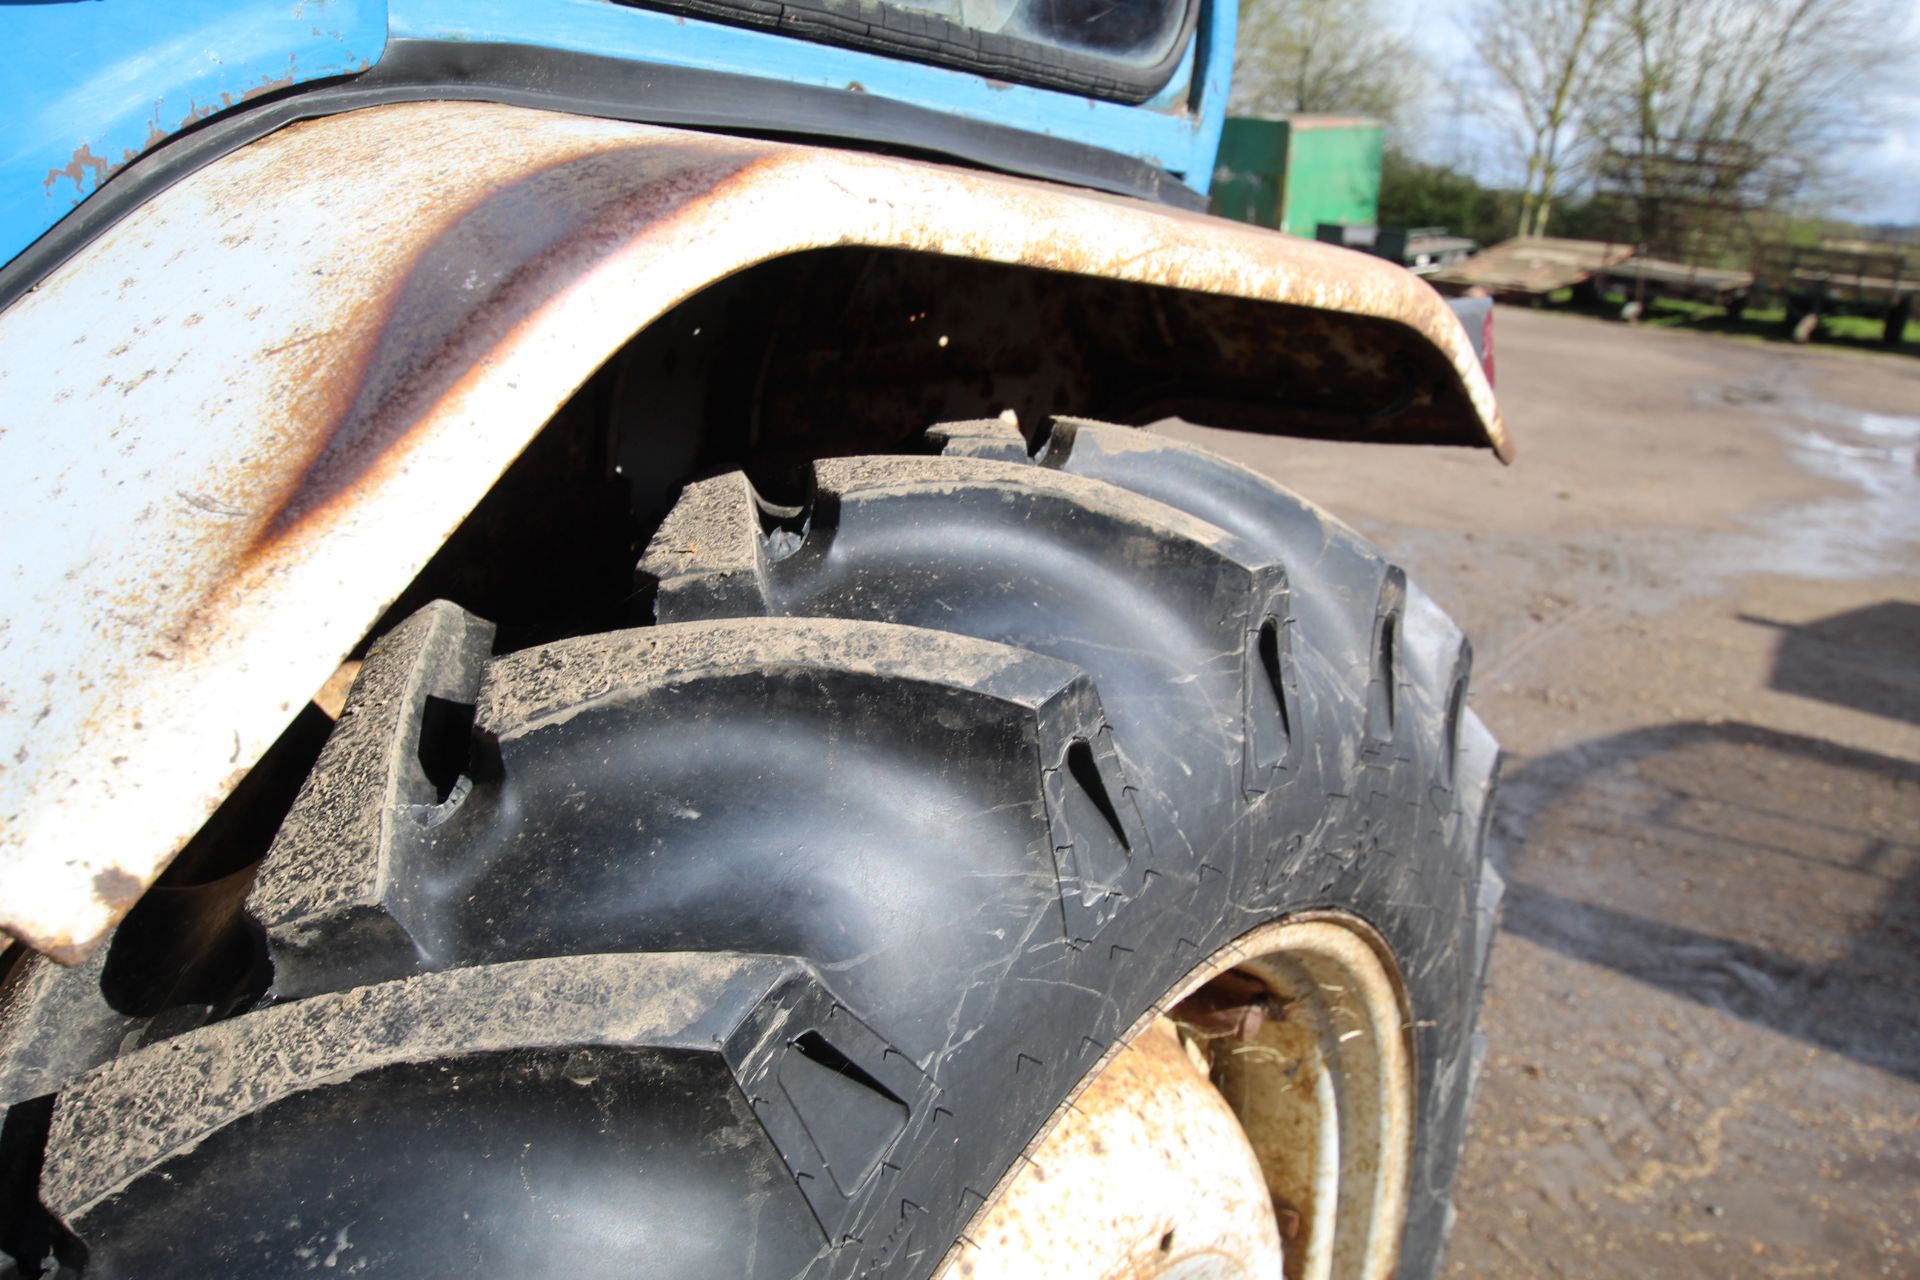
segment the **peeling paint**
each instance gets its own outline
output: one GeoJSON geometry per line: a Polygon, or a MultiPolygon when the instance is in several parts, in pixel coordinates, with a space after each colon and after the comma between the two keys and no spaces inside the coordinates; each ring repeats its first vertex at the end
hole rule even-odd
{"type": "Polygon", "coordinates": [[[277,77],[262,75],[258,84],[245,90],[240,96],[240,102],[248,102],[270,93],[292,87],[301,78],[294,55],[289,54],[287,61],[287,69],[285,75],[277,77]]]}
{"type": "Polygon", "coordinates": [[[107,159],[93,153],[88,142],[84,141],[74,150],[71,158],[66,166],[49,170],[43,182],[44,189],[51,194],[57,182],[63,178],[73,181],[76,190],[82,197],[98,187],[109,176],[110,168],[107,159]],[[87,186],[82,175],[88,172],[93,174],[92,187],[87,186]]]}
{"type": "Polygon", "coordinates": [[[342,0],[321,16],[298,20],[284,0],[175,0],[159,7],[136,0],[94,0],[87,4],[15,5],[5,11],[10,51],[34,68],[31,94],[23,85],[11,112],[7,155],[0,158],[0,262],[11,259],[130,164],[217,113],[319,79],[353,74],[375,63],[385,48],[389,15],[385,0],[342,0]]]}

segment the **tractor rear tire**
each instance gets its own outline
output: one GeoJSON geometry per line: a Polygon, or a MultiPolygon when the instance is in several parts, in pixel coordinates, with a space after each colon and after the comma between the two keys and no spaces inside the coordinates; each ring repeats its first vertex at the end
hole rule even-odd
{"type": "Polygon", "coordinates": [[[421,610],[376,643],[246,902],[274,969],[268,997],[236,1016],[137,1043],[57,1090],[38,1182],[65,1274],[97,1278],[191,1274],[803,1276],[930,1276],[1066,1101],[1208,959],[1272,922],[1336,910],[1376,930],[1399,981],[1417,1086],[1400,1277],[1428,1276],[1438,1260],[1476,1060],[1474,1025],[1500,882],[1482,853],[1498,750],[1464,701],[1471,650],[1451,621],[1378,552],[1332,518],[1250,471],[1142,431],[1061,419],[1037,451],[1000,421],[936,427],[926,455],[819,461],[809,502],[776,508],[736,472],[689,486],[644,556],[659,624],[495,655],[489,624],[444,601],[421,610]]]}

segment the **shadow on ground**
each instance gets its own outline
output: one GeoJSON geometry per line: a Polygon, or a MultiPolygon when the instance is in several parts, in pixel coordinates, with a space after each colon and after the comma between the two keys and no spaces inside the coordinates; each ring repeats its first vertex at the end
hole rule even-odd
{"type": "MultiPolygon", "coordinates": [[[[1920,1080],[1920,865],[1920,765],[1744,723],[1690,722],[1600,738],[1521,765],[1503,783],[1496,852],[1511,879],[1503,928],[1564,954],[1912,1080],[1920,1080]]],[[[1801,629],[1782,646],[1782,668],[1804,680],[1829,657],[1817,626],[1801,629]]]]}
{"type": "Polygon", "coordinates": [[[1781,632],[1768,683],[1775,690],[1920,725],[1920,604],[1902,601],[1884,601],[1796,626],[1746,614],[1738,615],[1742,622],[1776,628],[1781,632]]]}

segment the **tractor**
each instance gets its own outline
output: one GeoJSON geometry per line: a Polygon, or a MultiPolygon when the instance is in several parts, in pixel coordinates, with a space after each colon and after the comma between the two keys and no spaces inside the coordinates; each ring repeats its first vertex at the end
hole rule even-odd
{"type": "Polygon", "coordinates": [[[10,151],[0,164],[0,465],[8,480],[0,650],[0,1276],[1122,1277],[1428,1278],[1438,1265],[1480,1048],[1474,1027],[1502,881],[1484,852],[1498,749],[1468,703],[1469,642],[1393,560],[1312,502],[1155,424],[1349,441],[1355,468],[1395,445],[1513,450],[1492,395],[1486,303],[1467,322],[1401,266],[1206,214],[1234,50],[1233,0],[97,0],[4,8],[10,151]]]}

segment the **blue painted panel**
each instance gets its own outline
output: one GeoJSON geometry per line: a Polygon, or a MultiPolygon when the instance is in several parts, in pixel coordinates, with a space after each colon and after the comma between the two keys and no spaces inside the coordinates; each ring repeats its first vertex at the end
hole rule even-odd
{"type": "Polygon", "coordinates": [[[1224,114],[1224,69],[1230,69],[1233,0],[1211,2],[1207,37],[1218,39],[1224,23],[1228,41],[1225,59],[1208,55],[1200,110],[1174,114],[992,80],[970,73],[795,39],[775,33],[588,0],[392,0],[391,36],[398,38],[511,42],[686,68],[721,71],[870,94],[959,116],[1068,140],[1131,156],[1176,174],[1197,191],[1208,189],[1212,159],[1209,133],[1215,144],[1224,114]],[[1220,68],[1218,100],[1212,102],[1216,70],[1220,68]]]}
{"type": "Polygon", "coordinates": [[[86,0],[79,2],[0,5],[0,117],[7,127],[0,148],[0,262],[11,258],[149,146],[209,114],[264,92],[363,69],[382,56],[386,37],[386,4],[379,0],[86,0]]]}
{"type": "Polygon", "coordinates": [[[1209,192],[1225,122],[1237,41],[1238,0],[1203,0],[1201,28],[1196,37],[1198,90],[1193,103],[1193,136],[1186,164],[1179,170],[1184,184],[1203,195],[1209,192]]]}
{"type": "Polygon", "coordinates": [[[1197,192],[1207,191],[1223,123],[1237,14],[1237,0],[1205,0],[1197,41],[1166,90],[1141,107],[990,80],[970,73],[594,0],[261,0],[78,0],[17,4],[0,2],[0,118],[8,126],[0,150],[0,263],[15,256],[137,155],[193,122],[264,92],[365,69],[381,57],[389,37],[515,43],[860,92],[1130,155],[1175,175],[1197,192]]]}

